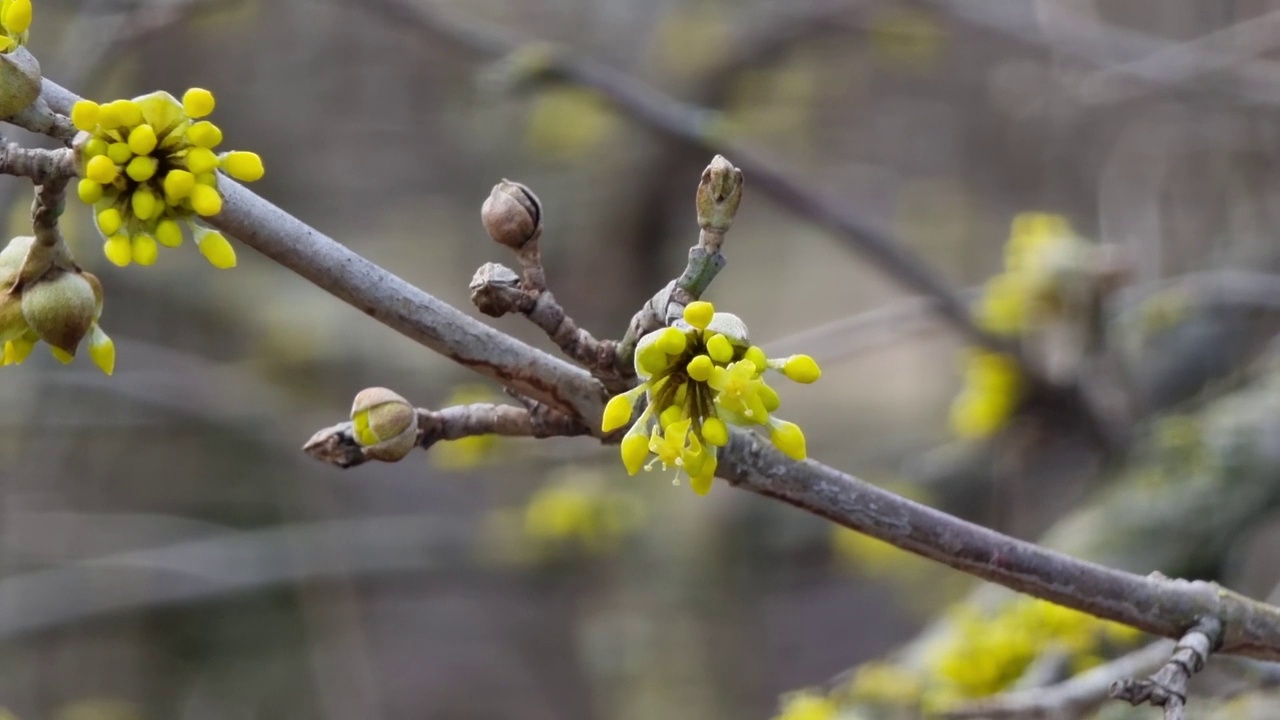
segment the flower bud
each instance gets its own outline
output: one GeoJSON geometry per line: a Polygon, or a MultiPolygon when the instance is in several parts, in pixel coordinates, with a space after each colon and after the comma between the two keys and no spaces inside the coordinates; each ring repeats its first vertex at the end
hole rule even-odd
{"type": "Polygon", "coordinates": [[[717,155],[704,171],[696,195],[697,220],[700,228],[724,232],[729,230],[735,217],[741,200],[743,181],[743,173],[722,156],[717,155]]]}
{"type": "Polygon", "coordinates": [[[482,207],[482,223],[493,240],[514,250],[518,250],[537,237],[541,230],[542,218],[541,202],[524,184],[505,180],[496,185],[482,207]]]}
{"type": "Polygon", "coordinates": [[[397,393],[385,388],[373,387],[361,391],[354,399],[351,414],[354,437],[367,458],[388,462],[400,461],[409,453],[417,443],[417,413],[411,404],[397,393]]]}
{"type": "Polygon", "coordinates": [[[22,314],[27,323],[42,341],[70,356],[74,356],[78,345],[93,323],[96,306],[94,291],[89,281],[85,280],[79,273],[54,271],[22,290],[22,314]]]}
{"type": "Polygon", "coordinates": [[[40,66],[35,57],[23,47],[19,47],[10,52],[0,55],[0,118],[11,118],[30,106],[39,96],[42,82],[40,66]]]}

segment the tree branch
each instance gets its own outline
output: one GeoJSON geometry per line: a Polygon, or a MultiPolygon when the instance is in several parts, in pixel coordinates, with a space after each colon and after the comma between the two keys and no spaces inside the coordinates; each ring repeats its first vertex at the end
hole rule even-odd
{"type": "Polygon", "coordinates": [[[1125,701],[1135,706],[1146,703],[1163,707],[1165,720],[1183,720],[1189,678],[1203,668],[1211,652],[1217,649],[1222,640],[1223,626],[1218,618],[1210,616],[1200,621],[1184,635],[1175,648],[1172,657],[1154,674],[1143,680],[1126,679],[1115,681],[1107,691],[1111,697],[1125,701]]]}
{"type": "MultiPolygon", "coordinates": [[[[1224,628],[1220,652],[1280,660],[1280,610],[1207,583],[1142,577],[1079,560],[983,528],[907,500],[816,462],[793,463],[754,435],[737,432],[722,453],[718,473],[738,487],[796,505],[812,513],[978,577],[1069,607],[1167,637],[1179,637],[1205,618],[1218,618],[1224,628]]],[[[481,324],[349,250],[232,181],[223,177],[218,185],[225,197],[223,211],[212,222],[260,252],[403,334],[444,355],[593,426],[602,409],[603,392],[599,383],[583,370],[548,355],[481,324]]],[[[48,99],[53,108],[66,113],[75,96],[52,85],[48,99]]]]}
{"type": "Polygon", "coordinates": [[[1052,686],[1019,690],[966,703],[941,714],[948,720],[982,719],[987,720],[1064,720],[1081,717],[1107,699],[1110,685],[1120,679],[1153,671],[1167,659],[1172,646],[1168,640],[1161,640],[1052,686]]]}
{"type": "MultiPolygon", "coordinates": [[[[465,437],[490,434],[506,436],[539,438],[584,436],[592,434],[592,428],[564,414],[537,403],[525,408],[485,403],[447,407],[437,411],[417,407],[418,446],[425,450],[441,440],[456,440],[465,437]]],[[[344,422],[316,432],[302,448],[305,452],[320,461],[343,468],[351,468],[368,460],[353,435],[352,422],[344,422]]]]}

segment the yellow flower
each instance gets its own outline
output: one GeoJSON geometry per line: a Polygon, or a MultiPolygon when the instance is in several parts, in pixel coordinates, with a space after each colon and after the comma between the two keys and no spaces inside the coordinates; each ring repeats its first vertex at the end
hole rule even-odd
{"type": "Polygon", "coordinates": [[[764,372],[773,370],[799,383],[814,383],[822,373],[814,359],[804,355],[769,360],[762,349],[749,343],[746,326],[733,314],[716,312],[712,303],[700,301],[687,305],[682,323],[652,332],[641,339],[635,351],[635,367],[642,384],[609,400],[600,425],[605,433],[631,425],[620,446],[624,465],[631,475],[658,465],[687,474],[696,493],[705,494],[711,488],[718,459],[717,452],[730,440],[727,424],[768,427],[771,441],[788,456],[801,461],[806,457],[805,439],[800,427],[771,415],[779,406],[778,394],[766,383],[764,372]],[[643,397],[649,401],[639,419],[631,423],[637,405],[643,397]],[[657,457],[653,462],[644,463],[651,453],[657,457]]]}
{"type": "Polygon", "coordinates": [[[224,203],[219,188],[219,171],[241,181],[256,181],[264,175],[261,159],[255,153],[240,151],[217,154],[212,150],[222,142],[222,131],[209,120],[195,120],[211,113],[215,105],[212,93],[195,87],[185,93],[181,102],[165,91],[102,104],[85,99],[72,107],[71,122],[80,132],[75,141],[83,178],[77,186],[77,195],[84,202],[94,206],[100,232],[105,240],[104,251],[111,263],[149,265],[155,262],[159,245],[174,247],[181,245],[184,229],[193,235],[200,250],[213,266],[223,269],[235,267],[235,253],[225,237],[197,223],[197,218],[218,215],[224,203]]]}

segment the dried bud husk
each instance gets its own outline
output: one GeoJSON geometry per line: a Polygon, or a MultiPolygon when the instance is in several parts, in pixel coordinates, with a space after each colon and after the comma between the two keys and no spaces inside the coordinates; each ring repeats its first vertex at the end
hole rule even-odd
{"type": "Polygon", "coordinates": [[[23,47],[19,47],[10,52],[0,55],[0,118],[10,118],[20,113],[36,101],[40,94],[42,78],[39,64],[35,57],[23,47]]]}
{"type": "Polygon", "coordinates": [[[494,241],[515,250],[521,249],[540,234],[542,221],[542,204],[529,188],[520,183],[504,180],[494,187],[482,207],[482,222],[487,232],[494,241]]]}
{"type": "Polygon", "coordinates": [[[82,277],[89,283],[94,294],[95,308],[93,317],[95,322],[101,317],[104,303],[104,292],[100,281],[94,274],[87,272],[82,272],[82,277]]]}
{"type": "Polygon", "coordinates": [[[78,273],[55,270],[36,282],[22,288],[22,314],[27,324],[42,341],[73,356],[80,342],[94,322],[95,296],[93,288],[89,282],[78,273]]]}
{"type": "Polygon", "coordinates": [[[373,387],[361,391],[354,399],[351,414],[353,425],[353,435],[367,458],[387,462],[399,461],[411,452],[417,441],[417,412],[407,400],[387,388],[373,387]]]}
{"type": "Polygon", "coordinates": [[[0,288],[6,288],[15,278],[29,252],[35,238],[31,236],[18,236],[11,239],[4,249],[0,251],[0,288]]]}
{"type": "Polygon", "coordinates": [[[29,329],[22,312],[22,301],[20,293],[10,293],[0,284],[0,345],[7,341],[17,338],[25,334],[29,329]]]}

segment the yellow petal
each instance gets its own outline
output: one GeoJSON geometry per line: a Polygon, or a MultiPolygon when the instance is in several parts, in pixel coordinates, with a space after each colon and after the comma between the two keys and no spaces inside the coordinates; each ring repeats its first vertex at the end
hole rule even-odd
{"type": "Polygon", "coordinates": [[[95,323],[92,330],[89,345],[90,356],[94,363],[108,376],[113,375],[115,360],[115,350],[113,342],[100,327],[95,323]]]}

